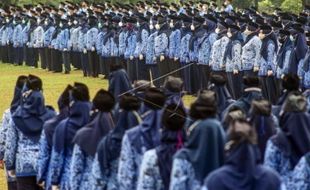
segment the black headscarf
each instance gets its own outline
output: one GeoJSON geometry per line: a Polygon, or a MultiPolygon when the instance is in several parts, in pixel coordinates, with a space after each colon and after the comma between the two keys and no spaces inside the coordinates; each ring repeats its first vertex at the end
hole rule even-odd
{"type": "Polygon", "coordinates": [[[287,37],[287,38],[281,47],[278,54],[277,58],[277,62],[278,66],[282,69],[284,65],[282,64],[284,64],[284,60],[286,55],[286,52],[292,49],[293,48],[293,44],[289,37],[287,37]]]}
{"type": "Polygon", "coordinates": [[[298,67],[300,60],[304,59],[308,49],[307,43],[305,35],[306,34],[300,33],[298,34],[297,35],[296,40],[294,44],[294,51],[292,51],[290,59],[289,69],[289,73],[293,73],[297,74],[298,67]]]}
{"type": "Polygon", "coordinates": [[[272,42],[274,44],[275,48],[274,52],[277,52],[278,50],[278,44],[276,34],[275,36],[274,32],[271,32],[270,34],[265,37],[262,41],[262,44],[260,53],[262,57],[266,60],[268,59],[268,47],[270,42],[272,42]]]}
{"type": "Polygon", "coordinates": [[[27,78],[27,76],[19,76],[17,80],[16,85],[14,90],[13,101],[12,99],[10,110],[11,114],[13,114],[15,112],[19,105],[20,105],[22,96],[23,88],[27,78]]]}
{"type": "Polygon", "coordinates": [[[232,55],[233,51],[232,52],[233,47],[235,44],[236,43],[240,43],[241,45],[243,40],[240,37],[240,32],[235,32],[231,38],[228,39],[230,39],[229,42],[226,47],[224,55],[224,59],[225,61],[227,57],[230,59],[232,59],[232,55]]]}

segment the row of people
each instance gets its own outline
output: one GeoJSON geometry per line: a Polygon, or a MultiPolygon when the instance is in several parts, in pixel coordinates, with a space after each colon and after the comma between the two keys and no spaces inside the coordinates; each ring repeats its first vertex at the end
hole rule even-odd
{"type": "Polygon", "coordinates": [[[1,132],[0,159],[4,159],[10,189],[16,189],[20,190],[39,189],[73,189],[146,190],[165,189],[176,190],[201,189],[205,190],[238,189],[308,189],[310,185],[308,180],[309,166],[308,160],[310,148],[310,138],[309,91],[299,91],[299,77],[292,75],[285,76],[282,81],[285,90],[281,95],[282,103],[274,107],[263,96],[258,77],[245,77],[243,81],[244,87],[242,97],[234,102],[227,89],[225,76],[215,74],[211,77],[209,89],[201,91],[188,110],[184,105],[182,100],[183,80],[171,76],[166,79],[163,88],[150,87],[151,82],[138,82],[134,88],[124,93],[115,92],[116,87],[123,83],[125,78],[130,85],[125,69],[114,69],[111,76],[109,90],[99,90],[91,103],[88,88],[85,84],[79,83],[68,85],[58,100],[59,114],[50,107],[45,105],[42,90],[42,80],[34,75],[18,77],[11,107],[5,112],[1,132]]]}
{"type": "Polygon", "coordinates": [[[228,88],[234,99],[240,98],[242,93],[242,76],[260,76],[264,97],[274,104],[279,97],[282,90],[280,79],[286,74],[298,74],[301,79],[301,87],[305,89],[310,86],[309,55],[309,35],[308,31],[309,6],[299,15],[290,14],[277,9],[273,15],[259,13],[252,8],[246,9],[241,12],[232,11],[228,0],[226,4],[229,10],[219,11],[215,4],[202,1],[196,5],[188,3],[176,4],[170,4],[155,2],[140,2],[136,4],[112,4],[108,2],[101,4],[93,4],[83,1],[80,6],[71,2],[62,3],[59,8],[43,5],[27,5],[22,8],[13,6],[1,12],[1,21],[0,34],[2,61],[19,64],[25,60],[26,65],[38,67],[39,56],[42,68],[61,73],[63,63],[66,73],[70,73],[71,65],[83,70],[84,76],[98,77],[99,73],[108,76],[110,65],[121,64],[125,67],[132,81],[158,79],[154,82],[158,87],[166,73],[173,74],[182,78],[187,92],[194,94],[199,90],[207,88],[211,72],[226,74],[228,79],[228,88]]]}

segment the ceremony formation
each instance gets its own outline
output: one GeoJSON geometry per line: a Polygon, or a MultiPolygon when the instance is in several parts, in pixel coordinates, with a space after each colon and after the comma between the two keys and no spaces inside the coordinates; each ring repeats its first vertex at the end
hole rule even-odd
{"type": "Polygon", "coordinates": [[[0,7],[0,67],[11,66],[15,69],[32,68],[33,72],[14,76],[14,92],[0,122],[0,164],[4,169],[8,190],[231,190],[310,190],[310,6],[303,5],[303,10],[296,14],[275,7],[274,12],[262,12],[253,7],[239,9],[233,6],[233,0],[217,1],[200,0],[169,3],[158,1],[139,1],[135,3],[119,3],[104,1],[98,3],[83,1],[78,3],[67,1],[55,5],[42,3],[4,6],[0,7]],[[47,104],[44,91],[46,82],[43,77],[36,74],[37,70],[58,77],[61,73],[69,79],[73,72],[79,70],[81,77],[94,80],[108,80],[108,85],[95,89],[96,93],[92,98],[90,91],[90,83],[61,81],[66,86],[54,101],[58,107],[47,104]]]}

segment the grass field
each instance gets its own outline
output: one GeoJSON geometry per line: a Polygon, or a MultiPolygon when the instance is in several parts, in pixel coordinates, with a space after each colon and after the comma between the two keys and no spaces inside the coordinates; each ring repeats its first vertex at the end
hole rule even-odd
{"type": "MultiPolygon", "coordinates": [[[[43,82],[43,91],[45,98],[46,104],[57,108],[57,100],[60,94],[66,86],[68,84],[72,84],[76,81],[78,82],[82,82],[88,85],[92,98],[100,88],[106,89],[108,86],[108,82],[107,80],[88,78],[83,77],[81,71],[73,71],[70,75],[66,75],[58,73],[54,73],[48,72],[44,70],[31,68],[22,66],[16,66],[5,64],[0,64],[0,94],[1,92],[0,101],[0,115],[9,107],[11,102],[15,84],[16,78],[20,75],[24,75],[33,74],[38,76],[42,78],[43,82]]],[[[4,190],[7,189],[6,182],[3,171],[0,171],[0,190],[4,190]]],[[[186,105],[190,105],[189,104],[192,98],[187,95],[184,99],[186,105]]]]}

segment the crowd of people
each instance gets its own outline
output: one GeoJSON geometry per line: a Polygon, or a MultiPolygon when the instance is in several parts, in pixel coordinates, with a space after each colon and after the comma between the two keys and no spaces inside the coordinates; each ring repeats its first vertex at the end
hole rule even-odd
{"type": "Polygon", "coordinates": [[[310,9],[306,8],[298,15],[283,12],[277,8],[274,14],[259,13],[253,8],[235,12],[228,0],[220,9],[214,1],[176,4],[168,4],[160,2],[139,2],[135,4],[113,4],[109,2],[94,4],[83,1],[80,5],[65,1],[57,8],[50,5],[27,5],[23,7],[13,6],[1,9],[0,46],[0,58],[2,62],[37,67],[51,71],[69,73],[72,67],[83,70],[84,76],[98,77],[101,73],[109,82],[108,90],[100,89],[91,101],[87,84],[79,83],[69,84],[59,96],[57,109],[45,104],[43,93],[43,82],[37,75],[18,76],[10,108],[4,112],[0,132],[0,160],[4,163],[9,190],[35,190],[39,189],[60,190],[234,190],[305,190],[310,189],[310,89],[310,58],[308,24],[310,9]],[[184,105],[182,98],[186,91],[197,96],[189,108],[184,105]]]}

